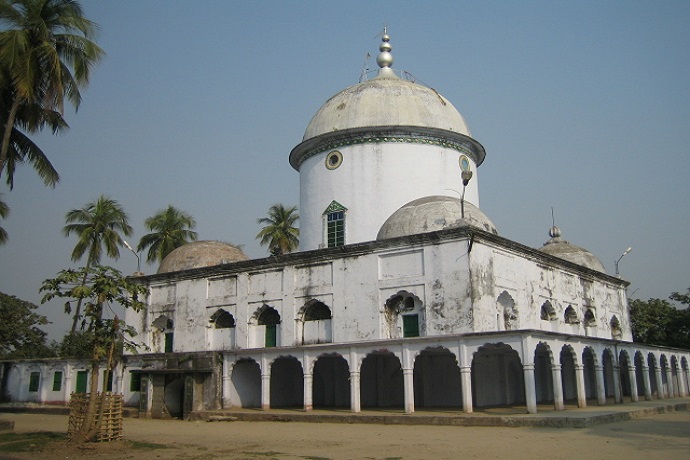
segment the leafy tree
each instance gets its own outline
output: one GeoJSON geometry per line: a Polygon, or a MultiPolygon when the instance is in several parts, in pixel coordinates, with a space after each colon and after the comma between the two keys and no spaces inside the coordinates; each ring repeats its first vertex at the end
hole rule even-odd
{"type": "Polygon", "coordinates": [[[3,120],[2,141],[0,145],[0,177],[8,161],[11,143],[15,153],[20,152],[28,153],[25,146],[17,144],[21,138],[16,132],[16,127],[28,128],[29,132],[38,130],[42,127],[41,122],[50,124],[53,129],[65,122],[56,120],[56,115],[61,118],[64,112],[64,99],[68,99],[76,109],[81,103],[80,88],[88,84],[91,69],[105,54],[92,40],[97,33],[97,25],[84,17],[80,4],[75,0],[0,0],[0,21],[9,27],[0,33],[0,83],[3,89],[3,120]],[[28,116],[27,111],[40,116],[33,118],[28,116]]]}
{"type": "Polygon", "coordinates": [[[91,350],[93,349],[94,339],[93,333],[88,330],[84,330],[66,334],[58,346],[57,354],[62,358],[70,358],[87,359],[91,357],[91,350]]]}
{"type": "Polygon", "coordinates": [[[299,218],[296,206],[287,208],[280,204],[275,204],[269,208],[268,217],[258,218],[258,224],[266,224],[257,235],[261,245],[267,245],[271,254],[275,256],[286,254],[291,252],[298,248],[299,242],[299,229],[294,225],[299,218]]]}
{"type": "MultiPolygon", "coordinates": [[[[87,254],[86,269],[100,263],[104,247],[108,256],[114,259],[119,258],[119,246],[123,245],[121,233],[126,236],[131,235],[132,229],[128,222],[128,217],[121,205],[111,198],[101,195],[96,202],[89,203],[81,209],[73,209],[66,214],[67,225],[62,229],[66,237],[73,233],[78,234],[78,241],[72,253],[72,260],[76,262],[87,254]]],[[[75,333],[81,313],[81,302],[77,302],[71,332],[75,333]]]]}
{"type": "Polygon", "coordinates": [[[105,360],[107,374],[114,367],[115,353],[120,341],[128,346],[134,346],[129,337],[136,336],[136,330],[127,326],[116,316],[112,319],[105,318],[105,312],[116,304],[139,311],[144,305],[138,300],[140,295],[144,295],[146,291],[145,287],[131,281],[115,269],[107,266],[94,265],[76,270],[69,269],[59,272],[57,278],[45,280],[41,288],[45,294],[42,301],[45,302],[57,297],[67,299],[65,306],[66,313],[71,312],[71,303],[85,301],[84,320],[88,331],[92,336],[90,352],[91,367],[90,372],[90,395],[83,421],[77,432],[76,442],[87,442],[94,441],[102,423],[107,382],[103,381],[103,387],[99,414],[95,410],[99,379],[99,366],[105,360]]]}
{"type": "Polygon", "coordinates": [[[634,341],[643,343],[681,348],[690,348],[690,309],[681,310],[676,308],[669,301],[661,299],[650,299],[646,301],[634,299],[629,302],[631,325],[634,341]]]}
{"type": "Polygon", "coordinates": [[[175,249],[191,241],[196,241],[198,237],[196,232],[192,230],[196,225],[194,218],[189,214],[170,205],[165,209],[160,211],[153,216],[146,219],[145,224],[148,230],[152,232],[142,237],[137,247],[137,251],[142,251],[148,248],[147,261],[150,262],[161,261],[171,252],[175,249]]]}
{"type": "MultiPolygon", "coordinates": [[[[0,218],[5,219],[9,214],[10,210],[7,204],[0,200],[0,218]]],[[[7,233],[4,228],[0,227],[0,245],[5,244],[9,238],[7,233]]]]}
{"type": "Polygon", "coordinates": [[[686,294],[682,294],[677,292],[673,292],[670,297],[670,299],[678,302],[682,304],[687,306],[687,308],[690,308],[690,289],[689,287],[686,294]]]}
{"type": "Polygon", "coordinates": [[[0,292],[0,359],[17,359],[51,357],[54,353],[46,343],[47,333],[38,327],[49,323],[45,316],[35,313],[37,306],[29,302],[21,300],[14,296],[8,295],[0,292]]]}

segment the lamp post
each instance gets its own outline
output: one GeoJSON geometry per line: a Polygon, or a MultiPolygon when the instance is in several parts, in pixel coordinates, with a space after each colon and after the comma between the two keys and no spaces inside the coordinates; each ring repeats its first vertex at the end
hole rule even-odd
{"type": "Polygon", "coordinates": [[[632,247],[628,247],[623,253],[615,262],[615,275],[619,276],[619,264],[620,260],[632,250],[632,247]]]}
{"type": "Polygon", "coordinates": [[[473,175],[473,173],[471,170],[467,169],[462,171],[461,175],[463,186],[461,198],[461,218],[464,219],[464,199],[466,188],[469,182],[473,175]]]}
{"type": "Polygon", "coordinates": [[[142,273],[140,269],[140,257],[139,255],[131,246],[126,240],[122,240],[125,247],[129,250],[136,256],[137,260],[137,272],[135,273],[139,274],[142,273]]]}

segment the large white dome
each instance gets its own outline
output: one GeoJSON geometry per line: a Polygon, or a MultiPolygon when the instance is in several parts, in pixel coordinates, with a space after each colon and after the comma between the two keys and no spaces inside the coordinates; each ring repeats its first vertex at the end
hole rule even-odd
{"type": "Polygon", "coordinates": [[[446,99],[433,89],[395,76],[380,76],[371,80],[348,87],[330,98],[316,113],[306,128],[303,140],[307,140],[324,134],[356,128],[403,126],[431,128],[444,130],[472,137],[464,119],[455,107],[446,99]]]}

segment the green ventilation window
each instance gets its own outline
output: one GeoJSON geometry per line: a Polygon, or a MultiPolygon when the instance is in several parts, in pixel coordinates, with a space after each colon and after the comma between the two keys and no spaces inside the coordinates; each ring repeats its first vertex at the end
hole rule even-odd
{"type": "Polygon", "coordinates": [[[167,332],[169,333],[165,333],[165,337],[164,352],[167,353],[172,353],[173,351],[173,333],[171,332],[167,332]]]}
{"type": "Polygon", "coordinates": [[[30,392],[37,392],[39,388],[40,380],[40,372],[33,372],[30,374],[29,391],[30,392]]]}
{"type": "Polygon", "coordinates": [[[61,389],[62,381],[62,377],[63,375],[61,371],[58,371],[54,372],[53,386],[52,391],[60,391],[61,389]]]}
{"type": "Polygon", "coordinates": [[[275,324],[270,325],[265,325],[265,347],[276,347],[277,343],[277,328],[275,324]]]}
{"type": "Polygon", "coordinates": [[[403,337],[419,337],[419,318],[418,314],[411,314],[402,316],[403,324],[403,337]]]}
{"type": "Polygon", "coordinates": [[[345,212],[348,210],[343,205],[333,200],[324,212],[326,229],[325,230],[327,247],[334,247],[343,246],[345,243],[345,212]]]}

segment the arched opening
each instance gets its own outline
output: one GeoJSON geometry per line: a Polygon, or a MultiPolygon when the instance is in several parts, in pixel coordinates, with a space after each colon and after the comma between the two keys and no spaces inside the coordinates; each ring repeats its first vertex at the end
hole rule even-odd
{"type": "Polygon", "coordinates": [[[392,353],[385,350],[369,353],[362,362],[361,367],[361,403],[362,407],[383,407],[400,408],[404,407],[404,388],[402,368],[399,359],[392,353]]]}
{"type": "Polygon", "coordinates": [[[539,343],[535,349],[534,362],[535,389],[536,393],[536,399],[537,403],[554,403],[554,398],[553,379],[552,368],[553,360],[550,348],[545,343],[539,343]]]}
{"type": "Polygon", "coordinates": [[[542,305],[540,315],[541,320],[548,321],[553,321],[557,320],[557,315],[555,310],[550,301],[546,300],[542,305]]]}
{"type": "Polygon", "coordinates": [[[165,375],[164,398],[164,413],[173,418],[183,418],[185,385],[185,379],[183,375],[175,374],[165,375]]]}
{"type": "Polygon", "coordinates": [[[314,364],[313,377],[313,385],[312,396],[314,408],[341,408],[350,407],[350,382],[349,367],[347,361],[341,356],[337,354],[321,355],[314,364]]]}
{"type": "Polygon", "coordinates": [[[622,331],[621,327],[620,322],[616,316],[614,315],[611,319],[610,324],[611,334],[613,339],[620,340],[622,337],[622,331]]]}
{"type": "Polygon", "coordinates": [[[596,387],[596,380],[595,355],[593,349],[587,346],[583,351],[582,356],[585,390],[586,399],[590,400],[594,400],[597,398],[596,387]]]}
{"type": "Polygon", "coordinates": [[[635,376],[638,396],[644,396],[645,394],[644,366],[644,358],[641,352],[637,351],[634,356],[635,376]]]}
{"type": "Polygon", "coordinates": [[[422,301],[415,295],[406,291],[399,291],[398,293],[388,298],[385,303],[384,308],[384,337],[389,338],[412,337],[417,337],[425,333],[423,309],[422,301]]]}
{"type": "Polygon", "coordinates": [[[442,347],[424,349],[417,357],[414,364],[414,396],[415,408],[420,407],[428,408],[437,407],[462,407],[462,399],[460,371],[456,358],[450,351],[442,347]]]}
{"type": "Polygon", "coordinates": [[[604,374],[604,393],[607,398],[615,398],[616,393],[615,392],[614,386],[616,383],[614,376],[614,355],[610,349],[605,349],[602,358],[604,374]]]}
{"type": "Polygon", "coordinates": [[[291,356],[279,357],[271,364],[270,393],[270,407],[273,408],[302,408],[304,405],[304,382],[302,365],[298,359],[291,356]]]}
{"type": "Polygon", "coordinates": [[[303,311],[301,316],[302,320],[302,344],[329,343],[332,341],[332,316],[330,308],[322,302],[312,299],[303,307],[303,311]]]}
{"type": "Polygon", "coordinates": [[[233,315],[223,309],[219,309],[209,318],[209,348],[212,350],[224,350],[233,348],[235,341],[235,320],[233,315]]]}
{"type": "Polygon", "coordinates": [[[659,393],[660,383],[657,379],[657,362],[656,358],[653,353],[648,353],[647,360],[649,372],[650,386],[650,390],[653,397],[660,398],[664,396],[659,393]]]}
{"type": "Polygon", "coordinates": [[[252,359],[241,359],[234,364],[231,376],[232,388],[229,397],[230,407],[255,408],[261,407],[261,370],[259,364],[252,359]]]}
{"type": "Polygon", "coordinates": [[[272,347],[280,346],[280,340],[279,327],[281,320],[280,315],[276,309],[268,305],[264,304],[257,312],[256,340],[257,346],[272,347]]]}
{"type": "Polygon", "coordinates": [[[632,397],[632,384],[630,380],[630,360],[627,352],[623,350],[619,354],[619,370],[621,385],[622,396],[632,397]]]}
{"type": "Polygon", "coordinates": [[[518,328],[518,313],[515,301],[507,291],[503,291],[497,299],[498,309],[503,320],[503,329],[508,330],[513,330],[518,328]]]}
{"type": "Polygon", "coordinates": [[[584,317],[584,325],[587,327],[595,327],[596,325],[596,316],[593,308],[589,307],[588,307],[585,312],[584,317]]]}
{"type": "Polygon", "coordinates": [[[155,319],[152,323],[152,349],[156,352],[160,352],[169,353],[173,352],[174,326],[173,320],[164,314],[162,314],[155,319]]]}
{"type": "Polygon", "coordinates": [[[501,343],[487,344],[481,347],[474,353],[471,367],[473,402],[474,407],[508,406],[513,405],[524,405],[526,401],[525,396],[523,369],[519,354],[508,345],[501,343]]]}
{"type": "Polygon", "coordinates": [[[561,372],[563,391],[563,395],[564,401],[570,401],[577,400],[577,388],[575,368],[575,364],[576,354],[570,345],[564,345],[561,350],[560,354],[561,372]]]}
{"type": "Polygon", "coordinates": [[[569,324],[574,325],[579,324],[579,320],[577,314],[575,310],[572,306],[569,305],[565,310],[564,315],[564,320],[566,324],[569,324]]]}

